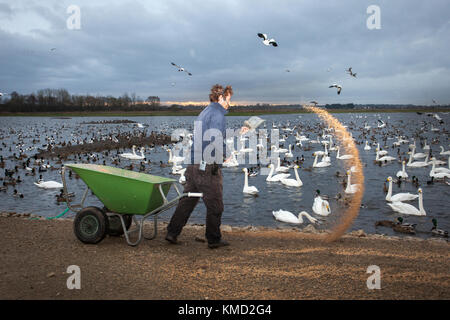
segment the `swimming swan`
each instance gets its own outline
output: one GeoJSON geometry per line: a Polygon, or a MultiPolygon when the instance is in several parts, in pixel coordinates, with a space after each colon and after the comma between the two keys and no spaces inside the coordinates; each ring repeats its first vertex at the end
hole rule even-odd
{"type": "Polygon", "coordinates": [[[419,197],[419,209],[409,204],[408,204],[401,202],[396,202],[388,203],[389,206],[395,211],[403,214],[412,215],[423,216],[427,215],[423,207],[423,200],[422,189],[420,188],[418,189],[419,197]]]}
{"type": "Polygon", "coordinates": [[[399,193],[392,196],[392,183],[393,185],[392,177],[388,177],[387,180],[389,183],[388,193],[385,199],[387,200],[385,201],[393,202],[410,201],[415,199],[418,198],[418,195],[413,194],[409,193],[399,193]]]}
{"type": "Polygon", "coordinates": [[[282,183],[288,186],[296,187],[300,187],[304,184],[303,183],[299,177],[297,170],[299,167],[297,164],[295,167],[294,165],[294,170],[296,178],[297,179],[287,179],[287,178],[279,180],[282,182],[282,183]]]}
{"type": "Polygon", "coordinates": [[[274,165],[272,164],[269,165],[270,171],[270,172],[267,178],[266,177],[266,181],[271,182],[276,182],[286,178],[290,176],[290,174],[283,173],[272,176],[274,172],[274,165]]]}
{"type": "Polygon", "coordinates": [[[259,192],[257,188],[254,186],[249,186],[248,183],[248,172],[247,168],[243,168],[243,170],[245,174],[245,185],[244,183],[243,193],[254,195],[258,193],[259,192]]]}

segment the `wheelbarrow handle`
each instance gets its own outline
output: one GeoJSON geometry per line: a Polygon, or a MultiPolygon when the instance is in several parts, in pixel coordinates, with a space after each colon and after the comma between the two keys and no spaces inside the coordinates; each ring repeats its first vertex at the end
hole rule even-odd
{"type": "Polygon", "coordinates": [[[203,197],[203,193],[193,193],[189,192],[188,195],[188,197],[199,197],[199,198],[203,197]]]}

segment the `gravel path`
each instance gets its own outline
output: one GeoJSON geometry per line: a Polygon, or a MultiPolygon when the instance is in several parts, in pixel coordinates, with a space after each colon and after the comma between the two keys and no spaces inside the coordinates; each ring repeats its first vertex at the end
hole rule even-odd
{"type": "Polygon", "coordinates": [[[0,299],[450,299],[450,254],[448,242],[443,240],[402,240],[371,235],[360,237],[353,235],[346,235],[338,241],[330,243],[308,239],[299,231],[259,229],[255,231],[234,228],[223,234],[232,246],[214,250],[208,249],[205,243],[194,241],[196,236],[203,237],[204,226],[188,226],[182,232],[180,245],[169,245],[164,239],[165,227],[161,222],[159,234],[155,240],[142,242],[138,247],[129,247],[123,238],[108,237],[96,245],[85,245],[78,241],[73,233],[71,220],[31,220],[27,217],[7,216],[1,215],[0,220],[0,276],[0,299]],[[69,290],[65,284],[70,275],[65,272],[69,265],[78,265],[81,270],[81,290],[69,290]],[[369,290],[366,285],[367,278],[371,275],[366,272],[369,265],[378,265],[381,269],[381,290],[369,290]]]}

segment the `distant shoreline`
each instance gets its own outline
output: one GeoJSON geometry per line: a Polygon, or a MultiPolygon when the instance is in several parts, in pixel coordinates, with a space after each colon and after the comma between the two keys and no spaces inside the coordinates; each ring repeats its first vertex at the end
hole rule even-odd
{"type": "MultiPolygon", "coordinates": [[[[85,117],[106,116],[110,117],[139,116],[197,116],[202,110],[186,110],[184,111],[132,111],[128,112],[124,111],[102,112],[32,112],[19,112],[15,113],[7,112],[0,112],[0,117],[11,116],[52,117],[85,117]]],[[[434,112],[450,112],[450,108],[418,108],[416,109],[325,109],[330,113],[402,113],[421,112],[425,113],[434,112]]],[[[305,110],[260,110],[238,111],[234,111],[231,109],[227,116],[247,116],[258,115],[281,114],[299,114],[312,113],[305,110]]]]}

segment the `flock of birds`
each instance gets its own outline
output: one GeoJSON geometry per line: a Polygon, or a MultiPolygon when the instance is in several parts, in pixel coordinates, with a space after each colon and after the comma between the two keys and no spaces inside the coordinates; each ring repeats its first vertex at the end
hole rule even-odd
{"type": "MultiPolygon", "coordinates": [[[[115,135],[105,125],[99,126],[91,125],[87,127],[63,128],[49,132],[35,130],[36,128],[24,127],[17,133],[10,129],[0,129],[2,139],[0,165],[4,170],[3,184],[0,191],[7,191],[8,186],[14,185],[13,196],[22,198],[23,194],[16,189],[27,177],[38,175],[39,179],[33,182],[36,188],[61,190],[62,186],[60,182],[52,180],[43,180],[42,175],[46,175],[48,171],[60,170],[64,161],[72,161],[111,165],[147,173],[156,167],[160,170],[171,169],[171,174],[180,176],[178,180],[182,185],[185,181],[183,164],[184,158],[180,153],[187,154],[192,144],[192,135],[188,129],[180,136],[183,140],[172,145],[145,147],[133,146],[131,152],[107,151],[96,153],[73,154],[67,158],[59,158],[51,162],[35,156],[27,156],[26,153],[37,152],[39,147],[44,149],[53,146],[73,144],[81,145],[92,143],[94,138],[115,143],[115,135]],[[168,161],[150,161],[151,156],[159,152],[165,153],[168,161]],[[17,138],[8,145],[3,138],[11,137],[15,133],[17,138]],[[63,131],[70,133],[70,141],[62,140],[63,131]],[[17,162],[13,169],[7,168],[8,164],[17,162]],[[9,149],[7,160],[3,154],[9,149]]],[[[430,212],[423,207],[423,192],[429,185],[438,184],[449,185],[450,169],[442,165],[448,164],[450,151],[439,145],[440,152],[434,146],[447,136],[445,126],[440,127],[441,121],[431,113],[430,116],[435,122],[424,121],[409,138],[402,135],[402,129],[408,125],[401,120],[399,126],[387,126],[387,122],[377,119],[375,126],[361,120],[363,116],[358,116],[346,126],[357,134],[351,138],[368,155],[373,153],[374,168],[388,166],[397,163],[401,165],[401,169],[387,177],[383,189],[386,193],[385,200],[393,213],[401,217],[410,216],[430,216],[430,212]],[[417,194],[407,193],[395,193],[394,186],[411,183],[417,190],[417,194]],[[427,167],[430,180],[418,182],[418,178],[427,167]],[[424,132],[433,133],[435,137],[428,141],[422,136],[424,132]],[[418,201],[419,207],[406,203],[411,201],[418,201]],[[415,175],[409,179],[412,169],[415,175]],[[439,128],[439,132],[430,129],[439,128]]],[[[240,136],[227,139],[227,143],[233,150],[231,159],[223,164],[225,170],[237,173],[236,169],[243,173],[242,195],[256,196],[263,191],[252,185],[252,178],[263,176],[267,187],[279,185],[293,190],[306,186],[302,180],[306,174],[320,173],[333,167],[343,168],[353,155],[341,153],[345,142],[336,142],[333,129],[318,125],[307,125],[300,120],[292,125],[293,119],[284,123],[272,123],[272,128],[280,129],[279,145],[273,145],[269,136],[260,136],[256,147],[248,146],[249,136],[240,136]],[[238,160],[238,156],[256,155],[258,159],[261,152],[270,153],[275,161],[267,165],[262,165],[260,161],[254,166],[243,166],[238,160]]],[[[323,224],[332,213],[332,205],[347,206],[359,186],[351,181],[356,168],[352,167],[334,175],[342,186],[342,191],[333,196],[324,195],[316,188],[310,212],[303,210],[295,214],[283,208],[272,210],[272,216],[278,221],[291,224],[323,224]]],[[[404,230],[411,233],[412,226],[404,227],[396,220],[388,222],[378,221],[376,226],[395,226],[394,231],[404,230]]],[[[183,125],[174,120],[165,124],[164,132],[168,134],[175,128],[179,128],[183,125]]],[[[431,214],[433,221],[434,235],[446,236],[447,232],[437,228],[437,216],[431,214]]],[[[133,124],[130,136],[136,132],[146,132],[148,126],[133,124]]],[[[62,194],[55,195],[58,201],[62,198],[62,194]]]]}

